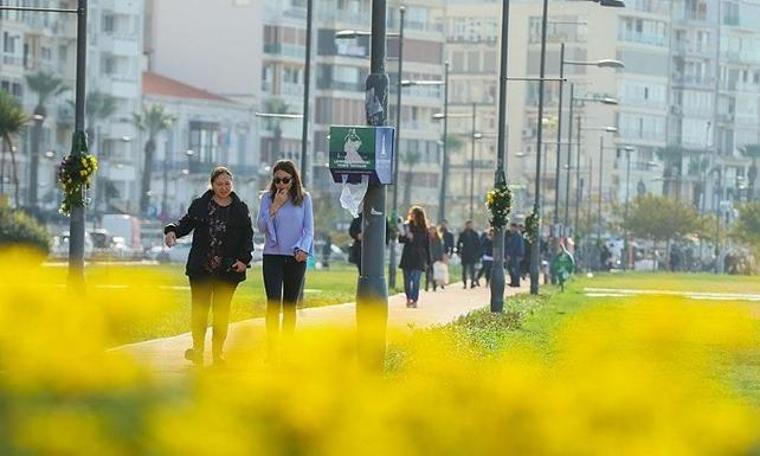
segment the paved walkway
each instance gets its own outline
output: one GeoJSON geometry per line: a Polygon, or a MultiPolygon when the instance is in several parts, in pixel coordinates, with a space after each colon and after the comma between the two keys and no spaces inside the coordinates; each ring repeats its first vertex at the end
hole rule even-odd
{"type": "MultiPolygon", "coordinates": [[[[473,310],[488,306],[490,301],[489,288],[462,289],[461,283],[453,283],[444,290],[426,292],[422,290],[418,309],[406,309],[404,293],[389,297],[389,311],[388,324],[390,329],[406,331],[448,323],[473,310]]],[[[190,332],[176,336],[152,340],[118,347],[113,350],[131,353],[141,362],[149,363],[155,372],[168,375],[186,373],[190,365],[183,357],[184,350],[192,346],[190,332]]],[[[355,302],[337,305],[298,310],[297,329],[302,328],[328,326],[355,327],[355,302]]],[[[231,324],[227,344],[227,361],[234,366],[236,341],[246,340],[246,344],[265,344],[265,327],[263,318],[256,318],[231,324]]],[[[522,288],[506,288],[507,296],[529,291],[529,283],[525,281],[522,288]]],[[[210,331],[209,329],[206,359],[210,359],[210,331]]]]}

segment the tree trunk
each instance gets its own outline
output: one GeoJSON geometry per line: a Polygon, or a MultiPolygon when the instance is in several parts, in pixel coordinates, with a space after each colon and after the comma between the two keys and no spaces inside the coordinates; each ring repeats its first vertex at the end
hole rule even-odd
{"type": "Polygon", "coordinates": [[[140,210],[143,215],[147,214],[150,203],[150,195],[149,195],[152,176],[152,169],[154,158],[154,154],[156,146],[154,138],[149,138],[145,145],[144,151],[145,153],[144,166],[141,183],[140,204],[140,210]]]}

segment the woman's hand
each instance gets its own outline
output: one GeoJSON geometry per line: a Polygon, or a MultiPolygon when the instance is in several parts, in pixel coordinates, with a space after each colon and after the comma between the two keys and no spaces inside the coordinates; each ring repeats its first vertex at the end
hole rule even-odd
{"type": "Polygon", "coordinates": [[[244,272],[247,268],[246,264],[238,260],[232,265],[230,269],[235,272],[240,273],[244,272]]]}
{"type": "Polygon", "coordinates": [[[282,206],[286,204],[290,197],[287,187],[282,189],[278,190],[270,207],[270,215],[274,215],[282,206]]]}
{"type": "Polygon", "coordinates": [[[301,250],[297,250],[295,254],[295,258],[297,262],[304,262],[306,261],[308,257],[307,253],[301,250]]]}
{"type": "Polygon", "coordinates": [[[176,233],[172,231],[169,231],[165,236],[165,245],[170,248],[174,246],[176,243],[176,233]]]}

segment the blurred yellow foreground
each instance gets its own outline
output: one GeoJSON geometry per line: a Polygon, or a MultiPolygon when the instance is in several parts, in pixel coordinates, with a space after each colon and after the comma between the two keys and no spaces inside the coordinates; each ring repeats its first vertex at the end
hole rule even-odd
{"type": "Polygon", "coordinates": [[[121,322],[151,314],[174,298],[149,286],[162,280],[139,272],[118,272],[129,287],[123,290],[88,288],[86,296],[74,296],[49,278],[30,253],[16,252],[0,257],[0,454],[106,455],[169,454],[195,455],[326,454],[438,455],[443,454],[715,455],[748,454],[760,448],[760,413],[731,389],[721,376],[719,368],[758,343],[758,324],[745,307],[724,302],[708,304],[688,302],[678,298],[635,298],[626,306],[586,312],[555,335],[554,357],[525,346],[508,350],[501,356],[484,358],[474,349],[441,331],[424,331],[406,339],[400,348],[402,361],[387,373],[371,372],[357,366],[355,351],[356,335],[342,328],[301,331],[283,347],[282,362],[264,364],[265,347],[244,347],[251,361],[228,369],[187,370],[189,375],[166,382],[126,354],[107,351],[121,322]]]}

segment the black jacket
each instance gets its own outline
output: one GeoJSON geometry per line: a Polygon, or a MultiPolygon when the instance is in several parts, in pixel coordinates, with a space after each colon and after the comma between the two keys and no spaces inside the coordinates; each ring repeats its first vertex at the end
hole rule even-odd
{"type": "Polygon", "coordinates": [[[477,232],[471,229],[464,229],[459,235],[457,243],[457,253],[460,255],[462,263],[475,263],[479,261],[481,256],[480,251],[480,239],[477,232]]]}
{"type": "MultiPolygon", "coordinates": [[[[186,275],[192,278],[201,278],[210,275],[204,268],[210,246],[208,219],[208,206],[214,192],[209,190],[191,203],[186,214],[178,221],[167,225],[164,229],[164,233],[174,232],[179,239],[194,230],[192,245],[186,265],[186,275]]],[[[224,262],[231,264],[238,260],[249,266],[252,259],[253,243],[253,230],[249,210],[246,204],[233,192],[227,229],[225,238],[223,242],[224,250],[224,262]]],[[[227,281],[237,283],[246,279],[245,271],[240,273],[229,270],[222,272],[221,279],[227,281]]]]}
{"type": "Polygon", "coordinates": [[[405,225],[411,229],[413,239],[409,239],[403,232],[399,237],[399,242],[404,243],[400,264],[400,268],[408,270],[425,270],[431,262],[430,245],[429,236],[427,231],[414,225],[405,225]]]}
{"type": "Polygon", "coordinates": [[[443,246],[444,250],[444,254],[448,255],[449,257],[453,256],[455,247],[454,242],[454,236],[449,230],[444,230],[442,233],[443,246]]]}
{"type": "MultiPolygon", "coordinates": [[[[349,255],[349,262],[357,265],[361,264],[361,258],[362,242],[359,236],[362,232],[363,214],[360,213],[358,217],[354,218],[351,223],[349,229],[349,235],[354,241],[351,247],[349,255]]],[[[391,228],[389,223],[386,218],[386,245],[390,244],[390,236],[391,228]]]]}

